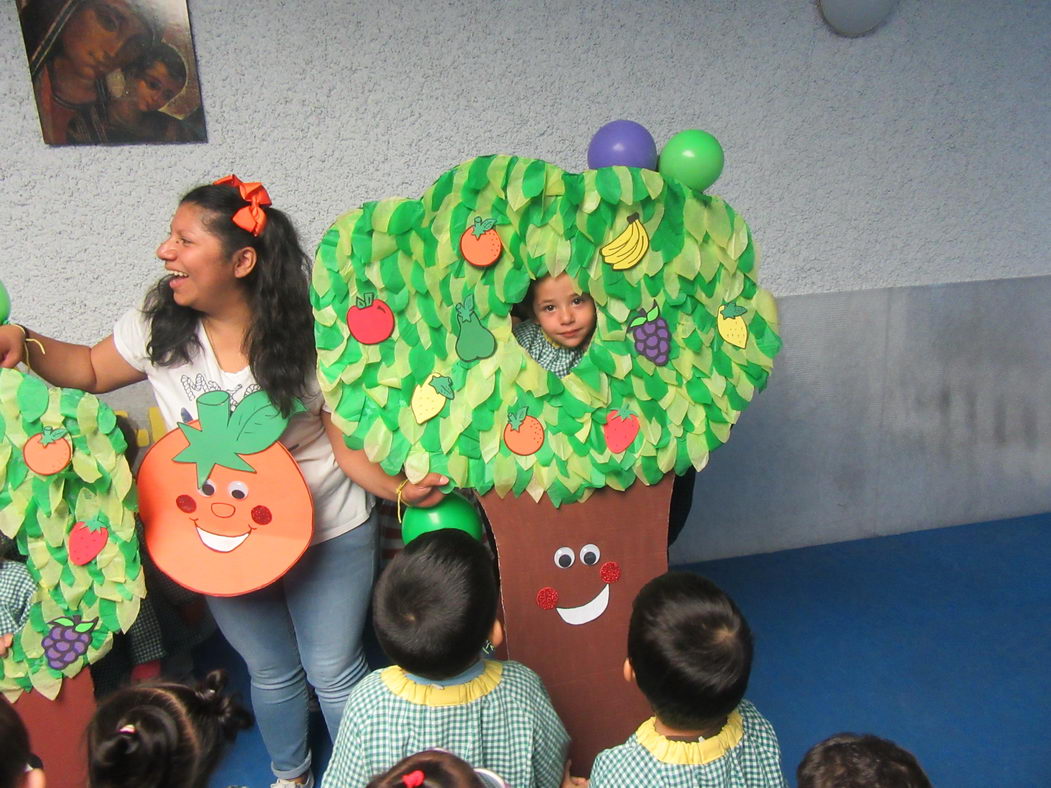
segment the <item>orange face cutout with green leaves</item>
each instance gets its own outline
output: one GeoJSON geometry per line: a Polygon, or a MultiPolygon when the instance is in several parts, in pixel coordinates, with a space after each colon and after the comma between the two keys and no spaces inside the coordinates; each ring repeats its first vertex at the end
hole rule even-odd
{"type": "Polygon", "coordinates": [[[139,500],[147,548],[158,567],[178,583],[194,591],[215,596],[234,596],[265,587],[286,573],[308,547],[312,535],[313,507],[310,492],[295,461],[278,439],[288,423],[261,390],[249,395],[232,411],[228,392],[212,391],[197,398],[198,421],[180,425],[160,439],[145,456],[138,473],[139,500]]]}

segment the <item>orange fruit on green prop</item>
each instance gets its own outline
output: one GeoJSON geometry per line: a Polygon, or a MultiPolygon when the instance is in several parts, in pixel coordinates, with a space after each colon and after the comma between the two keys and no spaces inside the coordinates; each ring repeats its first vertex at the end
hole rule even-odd
{"type": "Polygon", "coordinates": [[[67,437],[67,430],[60,428],[45,427],[42,432],[35,434],[23,445],[23,457],[28,468],[37,474],[45,476],[59,473],[69,464],[72,454],[72,448],[67,437]]]}
{"type": "Polygon", "coordinates": [[[539,420],[529,415],[527,410],[524,406],[508,413],[508,423],[504,429],[503,440],[508,449],[515,454],[522,456],[526,456],[536,453],[541,447],[544,441],[544,430],[539,420]]]}
{"type": "Polygon", "coordinates": [[[494,228],[495,220],[491,218],[483,220],[480,216],[476,216],[473,223],[461,234],[459,244],[461,253],[467,262],[478,267],[489,267],[498,260],[502,252],[503,245],[499,235],[494,228]]]}
{"type": "Polygon", "coordinates": [[[310,543],[314,510],[309,490],[293,457],[277,440],[288,424],[261,390],[249,395],[231,413],[228,392],[210,391],[197,399],[199,421],[181,425],[160,439],[145,456],[138,474],[140,511],[145,525],[146,546],[159,568],[183,586],[207,595],[224,596],[240,595],[269,585],[294,565],[310,543]]]}

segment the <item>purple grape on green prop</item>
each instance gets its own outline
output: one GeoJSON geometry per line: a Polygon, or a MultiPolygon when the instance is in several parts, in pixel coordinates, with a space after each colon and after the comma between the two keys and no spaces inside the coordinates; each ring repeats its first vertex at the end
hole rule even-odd
{"type": "Polygon", "coordinates": [[[670,331],[666,320],[659,316],[658,308],[655,304],[648,312],[642,310],[628,325],[628,330],[633,334],[635,341],[635,348],[638,353],[660,367],[668,362],[670,347],[670,331]]]}
{"type": "Polygon", "coordinates": [[[60,618],[50,622],[51,629],[41,642],[49,666],[59,672],[85,655],[91,642],[91,633],[98,623],[97,619],[89,621],[81,621],[79,616],[60,618]]]}

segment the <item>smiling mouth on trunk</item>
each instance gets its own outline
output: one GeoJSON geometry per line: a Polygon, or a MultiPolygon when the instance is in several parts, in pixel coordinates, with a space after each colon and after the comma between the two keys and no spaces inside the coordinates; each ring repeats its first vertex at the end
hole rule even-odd
{"type": "Polygon", "coordinates": [[[579,625],[587,623],[597,618],[604,613],[608,605],[610,593],[610,585],[604,585],[603,589],[589,602],[580,606],[569,608],[556,607],[556,610],[561,618],[568,624],[579,625]]]}

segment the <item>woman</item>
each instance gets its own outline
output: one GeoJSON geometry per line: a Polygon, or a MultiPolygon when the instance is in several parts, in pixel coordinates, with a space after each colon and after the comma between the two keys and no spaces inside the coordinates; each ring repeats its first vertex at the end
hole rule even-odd
{"type": "Polygon", "coordinates": [[[196,397],[205,391],[223,389],[236,401],[261,388],[279,411],[291,418],[281,440],[296,459],[314,498],[315,528],[312,546],[282,579],[259,591],[235,597],[208,597],[208,604],[223,633],[247,663],[252,680],[253,706],[279,785],[313,784],[307,740],[307,681],[315,687],[331,736],[335,737],[350,688],[368,671],[360,642],[375,563],[376,530],[368,493],[418,506],[437,504],[445,478],[432,473],[416,484],[386,474],[361,452],[349,450],[323,407],[314,372],[313,322],[308,297],[308,259],[286,214],[273,208],[262,184],[245,184],[233,176],[190,191],[182,200],[172,220],[170,234],[156,251],[167,272],[147,297],[143,311],[131,309],[119,319],[112,334],[92,347],[67,344],[15,325],[0,326],[0,365],[10,367],[23,361],[52,384],[100,393],[148,379],[168,426],[196,418],[196,397]],[[293,413],[297,397],[307,407],[306,413],[293,413]]]}

